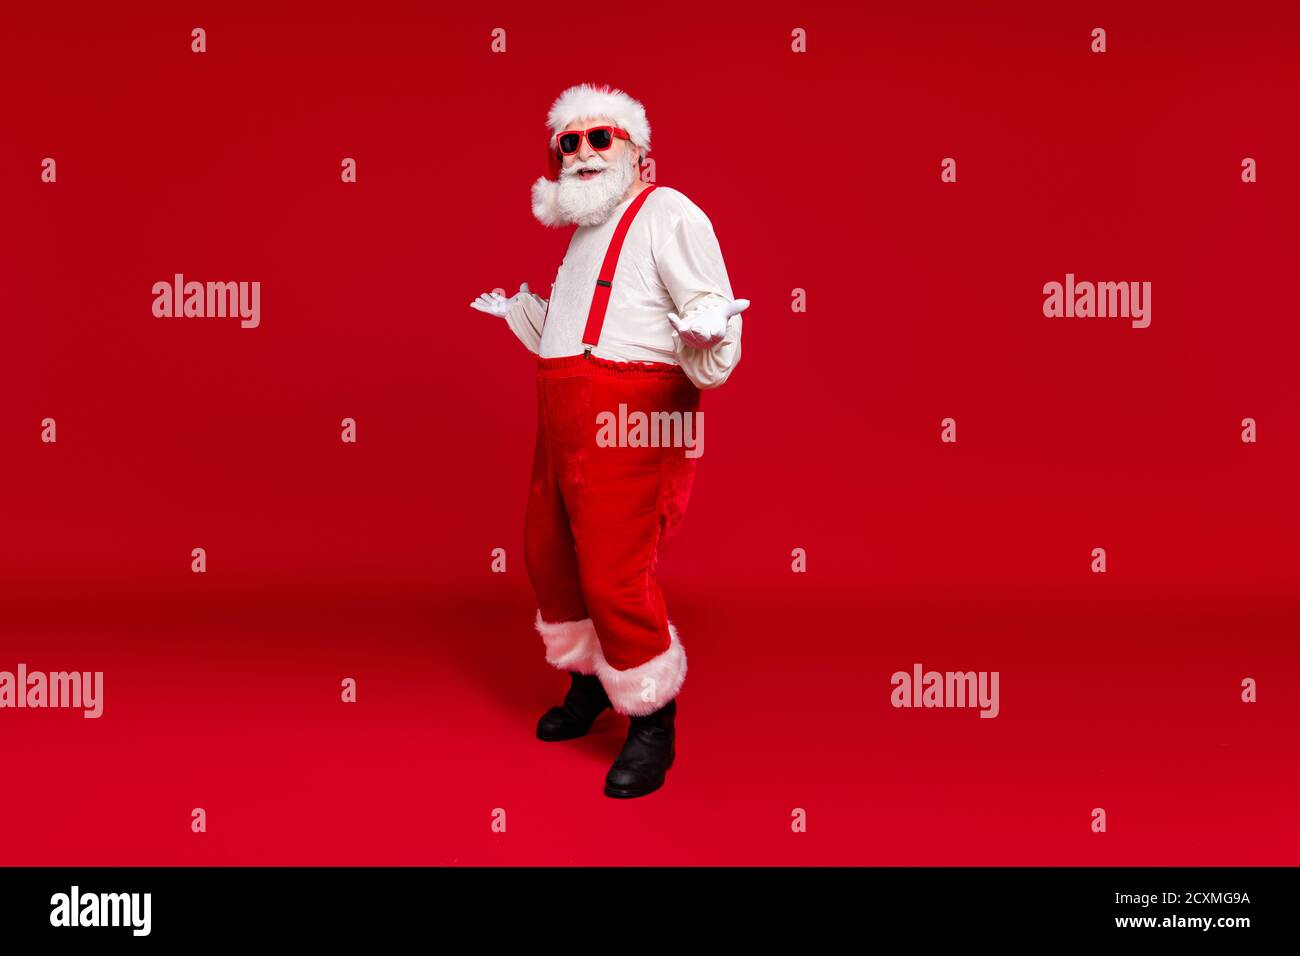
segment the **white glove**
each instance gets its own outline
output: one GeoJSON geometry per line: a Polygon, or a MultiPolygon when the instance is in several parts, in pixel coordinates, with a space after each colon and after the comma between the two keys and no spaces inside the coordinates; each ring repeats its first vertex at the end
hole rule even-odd
{"type": "Polygon", "coordinates": [[[705,349],[710,348],[722,341],[726,332],[729,318],[743,311],[750,304],[748,299],[741,298],[700,312],[684,320],[674,313],[668,313],[668,320],[685,344],[697,348],[705,349]]]}
{"type": "Polygon", "coordinates": [[[529,293],[527,282],[520,284],[519,292],[508,298],[496,292],[484,293],[470,303],[471,307],[492,315],[500,317],[505,317],[514,303],[522,296],[529,293]]]}

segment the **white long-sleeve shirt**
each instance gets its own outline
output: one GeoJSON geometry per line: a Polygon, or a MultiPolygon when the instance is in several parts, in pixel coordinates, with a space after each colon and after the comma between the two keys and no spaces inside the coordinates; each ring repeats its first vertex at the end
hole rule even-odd
{"type": "MultiPolygon", "coordinates": [[[[660,185],[646,199],[627,232],[615,273],[603,328],[593,356],[619,361],[645,361],[680,364],[694,385],[702,389],[721,386],[740,359],[741,315],[730,316],[724,338],[712,348],[700,349],[684,344],[666,317],[670,311],[685,319],[700,311],[733,301],[732,291],[717,238],[706,214],[679,190],[660,185]]],[[[519,297],[506,316],[509,327],[530,350],[545,358],[582,354],[582,340],[600,267],[617,223],[635,196],[622,201],[603,224],[576,227],[548,299],[528,292],[519,297]]]]}

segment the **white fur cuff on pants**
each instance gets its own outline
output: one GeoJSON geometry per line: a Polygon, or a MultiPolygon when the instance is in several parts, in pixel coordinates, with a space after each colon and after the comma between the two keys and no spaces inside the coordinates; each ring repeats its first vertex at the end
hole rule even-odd
{"type": "Polygon", "coordinates": [[[544,642],[547,662],[559,669],[574,671],[586,675],[596,674],[596,662],[600,649],[593,623],[589,617],[577,621],[549,623],[544,621],[539,610],[536,615],[535,625],[544,642]]]}
{"type": "Polygon", "coordinates": [[[678,694],[686,676],[687,660],[675,627],[669,622],[670,648],[640,665],[623,670],[615,669],[606,661],[597,644],[596,672],[616,712],[629,716],[645,716],[663,707],[678,694]]]}

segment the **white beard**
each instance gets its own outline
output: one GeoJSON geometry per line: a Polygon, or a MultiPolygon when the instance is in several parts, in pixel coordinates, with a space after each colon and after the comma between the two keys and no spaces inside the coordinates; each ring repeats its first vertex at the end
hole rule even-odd
{"type": "Polygon", "coordinates": [[[609,164],[593,159],[584,164],[576,164],[561,171],[556,198],[558,211],[565,219],[580,226],[593,226],[605,222],[625,197],[635,178],[636,168],[629,160],[609,164]],[[602,168],[601,174],[584,181],[577,174],[581,169],[602,168]]]}

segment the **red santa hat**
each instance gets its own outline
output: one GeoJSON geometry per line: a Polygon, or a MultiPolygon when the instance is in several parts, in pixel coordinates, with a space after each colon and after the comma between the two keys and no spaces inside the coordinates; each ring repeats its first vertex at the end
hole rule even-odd
{"type": "Polygon", "coordinates": [[[632,144],[648,153],[650,146],[650,128],[643,105],[620,89],[584,83],[566,89],[551,106],[547,121],[550,134],[548,141],[548,168],[550,175],[539,177],[532,186],[532,210],[535,217],[546,226],[560,227],[569,224],[558,209],[558,182],[562,161],[558,151],[558,133],[577,120],[585,118],[605,118],[628,132],[632,144]]]}

